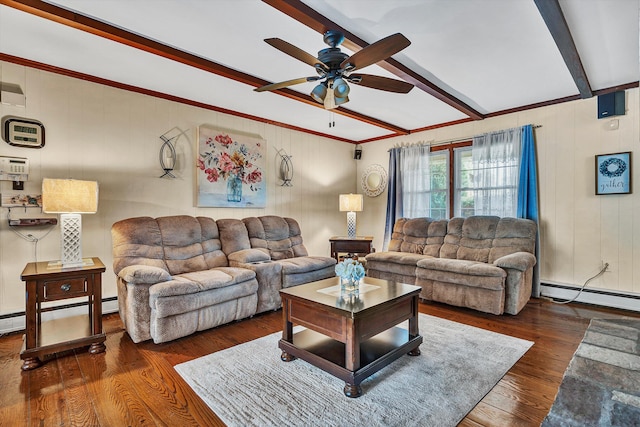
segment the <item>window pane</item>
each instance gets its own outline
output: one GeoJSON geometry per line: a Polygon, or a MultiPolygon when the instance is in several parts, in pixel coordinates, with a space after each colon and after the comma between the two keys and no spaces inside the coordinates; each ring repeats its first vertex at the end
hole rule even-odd
{"type": "Polygon", "coordinates": [[[454,216],[468,217],[475,214],[475,195],[473,189],[473,167],[471,147],[457,148],[454,152],[455,160],[455,175],[454,179],[455,183],[454,196],[454,216]]]}
{"type": "Polygon", "coordinates": [[[410,170],[404,171],[404,175],[415,184],[412,191],[405,190],[404,201],[404,206],[405,216],[414,218],[419,217],[430,217],[436,219],[444,219],[448,218],[448,202],[449,198],[448,189],[449,178],[448,173],[448,150],[429,152],[429,172],[427,177],[418,177],[414,175],[419,172],[410,170]]]}

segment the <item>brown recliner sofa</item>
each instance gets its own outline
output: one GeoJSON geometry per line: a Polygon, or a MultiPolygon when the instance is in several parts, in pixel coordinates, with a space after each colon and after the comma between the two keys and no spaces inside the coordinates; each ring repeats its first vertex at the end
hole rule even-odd
{"type": "Polygon", "coordinates": [[[279,289],[334,276],[335,259],[327,257],[309,257],[304,245],[298,223],[294,219],[275,216],[216,221],[211,218],[180,215],[157,218],[143,217],[131,218],[116,222],[112,227],[113,267],[117,276],[119,312],[126,329],[135,343],[151,339],[156,343],[166,342],[206,329],[251,316],[259,312],[276,309],[281,306],[279,289]]]}
{"type": "Polygon", "coordinates": [[[535,254],[536,223],[528,219],[504,218],[493,216],[473,216],[466,218],[453,218],[449,220],[434,220],[430,218],[399,219],[394,226],[388,252],[377,252],[366,256],[367,276],[418,285],[422,287],[421,298],[496,314],[518,314],[531,297],[533,268],[536,262],[535,254]]]}

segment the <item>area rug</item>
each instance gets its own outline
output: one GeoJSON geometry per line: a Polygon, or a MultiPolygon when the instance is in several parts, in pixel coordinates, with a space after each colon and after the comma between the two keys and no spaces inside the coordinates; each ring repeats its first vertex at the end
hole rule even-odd
{"type": "Polygon", "coordinates": [[[557,395],[549,414],[542,423],[543,427],[562,426],[568,427],[597,426],[620,426],[629,427],[640,426],[640,319],[599,320],[593,318],[565,373],[557,395]]]}
{"type": "Polygon", "coordinates": [[[277,344],[282,334],[277,333],[175,366],[176,370],[194,390],[228,426],[351,426],[355,425],[378,426],[456,426],[534,343],[431,316],[420,314],[419,322],[420,332],[424,339],[419,356],[404,356],[362,382],[363,396],[354,399],[345,397],[343,391],[344,382],[299,359],[289,362],[282,362],[277,344]]]}

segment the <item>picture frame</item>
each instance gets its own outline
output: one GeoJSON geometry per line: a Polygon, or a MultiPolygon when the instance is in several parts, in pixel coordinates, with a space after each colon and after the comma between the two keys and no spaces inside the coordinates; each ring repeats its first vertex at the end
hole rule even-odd
{"type": "Polygon", "coordinates": [[[632,152],[620,152],[618,153],[595,155],[595,195],[622,194],[632,194],[632,152]]]}
{"type": "Polygon", "coordinates": [[[266,182],[265,167],[266,141],[259,136],[202,125],[198,127],[196,169],[197,207],[266,208],[266,182]]]}

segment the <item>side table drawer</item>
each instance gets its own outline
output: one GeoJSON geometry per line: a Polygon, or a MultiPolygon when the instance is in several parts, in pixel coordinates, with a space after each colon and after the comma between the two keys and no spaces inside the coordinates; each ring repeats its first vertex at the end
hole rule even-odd
{"type": "Polygon", "coordinates": [[[49,301],[83,296],[87,296],[87,289],[86,280],[83,276],[79,278],[75,278],[63,280],[58,280],[46,281],[44,284],[44,297],[43,301],[49,301]]]}

